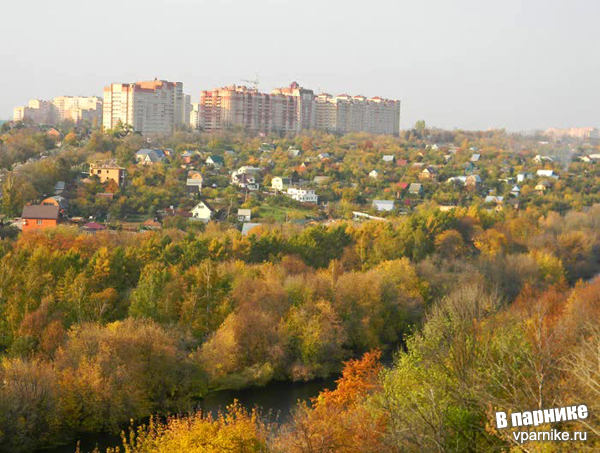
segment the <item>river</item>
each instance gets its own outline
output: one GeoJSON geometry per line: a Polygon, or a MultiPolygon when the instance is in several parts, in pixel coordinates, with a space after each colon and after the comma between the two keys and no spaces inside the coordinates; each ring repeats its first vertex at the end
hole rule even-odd
{"type": "MultiPolygon", "coordinates": [[[[198,402],[197,408],[201,410],[215,414],[237,399],[247,410],[258,406],[269,422],[283,423],[289,420],[293,409],[299,400],[306,401],[315,396],[322,390],[326,388],[332,389],[335,385],[336,377],[305,382],[274,381],[263,387],[252,387],[239,390],[224,390],[211,393],[198,402]]],[[[79,436],[65,445],[48,449],[39,450],[35,453],[75,453],[77,442],[81,441],[81,453],[91,452],[97,445],[101,452],[108,447],[121,446],[120,436],[107,433],[96,433],[79,436]]]]}

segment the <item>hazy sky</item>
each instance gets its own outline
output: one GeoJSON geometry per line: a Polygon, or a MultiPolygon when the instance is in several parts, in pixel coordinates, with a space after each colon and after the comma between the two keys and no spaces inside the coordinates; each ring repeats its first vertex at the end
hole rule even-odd
{"type": "Polygon", "coordinates": [[[60,95],[101,95],[104,84],[157,78],[183,82],[185,91],[197,102],[201,90],[259,77],[261,91],[288,84],[294,80],[306,87],[335,94],[344,93],[402,99],[401,128],[411,127],[419,118],[431,125],[447,128],[485,129],[491,126],[519,130],[551,127],[600,126],[600,0],[294,0],[54,0],[6,1],[1,8],[0,46],[0,119],[12,118],[12,107],[25,104],[31,97],[47,99],[60,95]]]}

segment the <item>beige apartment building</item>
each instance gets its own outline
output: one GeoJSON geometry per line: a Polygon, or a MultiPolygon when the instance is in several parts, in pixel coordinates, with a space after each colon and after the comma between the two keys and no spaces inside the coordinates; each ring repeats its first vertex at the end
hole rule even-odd
{"type": "Polygon", "coordinates": [[[36,99],[34,99],[29,101],[27,106],[14,107],[13,118],[15,122],[29,119],[37,124],[52,124],[56,122],[56,116],[54,107],[51,101],[47,101],[36,99]]]}
{"type": "Polygon", "coordinates": [[[218,131],[238,125],[252,131],[265,133],[269,132],[294,133],[308,129],[317,129],[340,133],[357,132],[363,131],[378,134],[399,135],[400,111],[400,101],[385,99],[379,97],[369,98],[358,96],[341,95],[334,97],[327,94],[314,95],[314,91],[300,87],[295,81],[289,87],[275,89],[270,94],[260,93],[257,89],[234,85],[201,92],[199,111],[199,126],[206,131],[218,131]]]}
{"type": "Polygon", "coordinates": [[[59,121],[70,120],[77,123],[84,122],[97,123],[98,127],[101,123],[102,117],[102,98],[94,96],[89,97],[71,96],[60,96],[54,98],[52,102],[56,110],[59,121]]]}
{"type": "Polygon", "coordinates": [[[189,125],[190,113],[190,97],[183,94],[183,85],[179,82],[170,82],[162,80],[152,80],[126,84],[114,83],[104,88],[103,125],[104,129],[113,129],[119,122],[131,125],[134,130],[144,135],[166,135],[171,134],[177,125],[189,125]]]}
{"type": "Polygon", "coordinates": [[[26,118],[30,119],[37,124],[55,124],[63,121],[68,120],[78,123],[87,121],[93,124],[95,123],[100,124],[102,117],[102,101],[100,97],[63,96],[59,96],[50,101],[45,101],[36,99],[30,100],[27,106],[14,108],[14,121],[21,121],[26,118]]]}
{"type": "Polygon", "coordinates": [[[191,103],[190,116],[189,122],[192,129],[196,130],[200,128],[200,103],[191,103]]]}
{"type": "Polygon", "coordinates": [[[344,94],[334,97],[328,94],[321,94],[315,98],[315,129],[326,130],[339,133],[360,132],[367,132],[375,134],[384,134],[399,135],[401,101],[385,99],[380,97],[368,98],[361,96],[351,96],[344,94]]]}
{"type": "Polygon", "coordinates": [[[563,129],[551,128],[546,131],[546,135],[547,135],[555,139],[559,139],[567,137],[569,138],[586,139],[600,139],[600,132],[597,128],[589,127],[583,127],[581,128],[571,128],[563,129]]]}

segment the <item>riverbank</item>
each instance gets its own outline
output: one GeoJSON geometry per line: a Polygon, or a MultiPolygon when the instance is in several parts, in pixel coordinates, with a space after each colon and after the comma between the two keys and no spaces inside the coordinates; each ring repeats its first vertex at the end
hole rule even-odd
{"type": "MultiPolygon", "coordinates": [[[[259,408],[263,416],[271,423],[281,424],[290,420],[294,408],[299,401],[307,401],[316,396],[324,389],[332,389],[338,376],[305,382],[273,381],[263,387],[250,387],[238,390],[222,390],[211,393],[197,401],[196,409],[214,415],[223,410],[235,400],[239,401],[242,406],[247,409],[259,408]]],[[[78,436],[68,443],[57,447],[38,450],[34,453],[75,453],[79,441],[81,453],[90,453],[97,446],[102,453],[106,448],[122,445],[120,435],[105,433],[91,433],[78,436]]]]}

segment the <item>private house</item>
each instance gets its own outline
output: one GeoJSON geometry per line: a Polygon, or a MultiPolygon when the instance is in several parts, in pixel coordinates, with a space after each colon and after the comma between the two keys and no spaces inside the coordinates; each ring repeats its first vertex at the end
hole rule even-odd
{"type": "Polygon", "coordinates": [[[277,176],[272,178],[271,183],[271,188],[277,191],[281,192],[286,191],[289,186],[291,185],[292,181],[290,177],[287,177],[277,176]]]}
{"type": "Polygon", "coordinates": [[[409,162],[405,159],[397,159],[396,161],[396,165],[402,167],[407,165],[408,163],[409,162]]]}
{"type": "Polygon", "coordinates": [[[224,166],[224,161],[223,157],[216,155],[210,155],[206,160],[206,164],[215,168],[219,168],[223,166],[224,166]]]}
{"type": "Polygon", "coordinates": [[[186,151],[181,155],[182,161],[186,164],[190,164],[194,155],[194,153],[190,151],[186,151]]]}
{"type": "Polygon", "coordinates": [[[22,218],[22,229],[23,233],[50,228],[56,227],[58,223],[60,210],[59,206],[50,204],[46,205],[28,205],[23,207],[21,218],[22,218]]]}
{"type": "Polygon", "coordinates": [[[186,183],[186,189],[188,193],[195,194],[200,193],[202,188],[203,180],[202,178],[198,179],[187,178],[186,183]]]}
{"type": "Polygon", "coordinates": [[[478,162],[480,160],[481,154],[477,153],[473,153],[470,159],[470,162],[478,162]]]}
{"type": "Polygon", "coordinates": [[[257,178],[254,174],[248,173],[241,173],[236,176],[234,184],[243,189],[246,189],[250,191],[255,191],[259,190],[259,183],[257,182],[257,178]]]}
{"type": "Polygon", "coordinates": [[[419,177],[420,180],[424,180],[435,181],[437,180],[438,174],[437,169],[433,168],[435,167],[428,166],[420,172],[419,177]]]}
{"type": "Polygon", "coordinates": [[[548,189],[552,187],[551,183],[548,181],[545,180],[540,182],[535,186],[535,190],[540,193],[543,193],[548,189]]]}
{"type": "Polygon", "coordinates": [[[319,185],[325,185],[329,183],[330,179],[330,177],[328,176],[315,176],[313,179],[314,184],[319,185]]]}
{"type": "Polygon", "coordinates": [[[199,221],[206,223],[210,221],[216,213],[215,209],[207,202],[203,200],[198,203],[190,212],[191,216],[190,220],[199,221]]]}
{"type": "Polygon", "coordinates": [[[106,193],[97,193],[95,197],[98,199],[105,199],[111,201],[114,199],[114,193],[110,193],[108,192],[106,193]]]}
{"type": "Polygon", "coordinates": [[[455,177],[451,177],[445,182],[454,184],[457,186],[462,187],[465,185],[467,177],[465,176],[453,176],[455,177]]]}
{"type": "Polygon", "coordinates": [[[251,220],[251,209],[244,209],[240,208],[239,210],[238,208],[237,215],[238,221],[243,222],[250,222],[251,220]]]}
{"type": "Polygon", "coordinates": [[[289,148],[288,151],[288,157],[290,158],[294,158],[298,157],[303,153],[300,151],[302,150],[289,148]]]}
{"type": "Polygon", "coordinates": [[[536,155],[533,160],[536,164],[540,165],[546,162],[554,162],[554,158],[550,156],[536,155]]]}
{"type": "Polygon", "coordinates": [[[409,187],[409,193],[412,195],[421,195],[423,191],[422,184],[418,183],[411,183],[409,187]]]}
{"type": "Polygon", "coordinates": [[[470,175],[466,177],[465,182],[465,187],[469,188],[470,189],[479,189],[481,185],[481,177],[478,175],[470,175]]]}
{"type": "Polygon", "coordinates": [[[142,228],[146,229],[147,230],[160,230],[162,227],[161,223],[154,219],[146,219],[142,224],[142,228]]]}
{"type": "Polygon", "coordinates": [[[135,155],[136,161],[138,164],[147,165],[151,165],[162,162],[166,159],[166,155],[164,151],[160,149],[140,149],[135,155]]]}
{"type": "Polygon", "coordinates": [[[311,203],[318,204],[318,197],[313,189],[308,189],[296,187],[288,187],[286,194],[289,198],[291,198],[302,203],[311,203]]]}
{"type": "Polygon", "coordinates": [[[394,200],[373,200],[372,204],[375,209],[380,212],[387,211],[392,211],[394,208],[394,200]]]}
{"type": "Polygon", "coordinates": [[[534,176],[530,173],[519,173],[517,176],[517,182],[523,182],[527,179],[532,179],[533,177],[534,176]]]}
{"type": "Polygon", "coordinates": [[[394,155],[385,155],[382,157],[382,161],[388,163],[393,163],[397,160],[396,159],[394,155]]]}
{"type": "Polygon", "coordinates": [[[59,209],[59,216],[65,216],[68,208],[68,200],[64,197],[57,195],[58,196],[49,197],[45,199],[41,202],[41,205],[46,206],[57,206],[59,209]]]}
{"type": "Polygon", "coordinates": [[[324,152],[326,153],[320,153],[318,156],[320,160],[331,159],[331,157],[330,153],[324,152]]]}
{"type": "Polygon", "coordinates": [[[484,202],[484,203],[495,204],[502,204],[504,197],[500,196],[495,196],[489,195],[485,197],[484,202]]]}
{"type": "Polygon", "coordinates": [[[63,136],[61,132],[54,128],[49,128],[45,133],[47,137],[57,140],[61,140],[63,136]]]}
{"type": "Polygon", "coordinates": [[[369,174],[368,176],[373,179],[377,179],[379,176],[379,172],[376,170],[372,170],[369,174]]]}
{"type": "Polygon", "coordinates": [[[520,194],[520,189],[518,185],[514,185],[509,194],[515,197],[518,197],[520,194]]]}
{"type": "Polygon", "coordinates": [[[90,222],[82,226],[81,230],[86,233],[89,234],[94,234],[98,232],[106,230],[106,227],[96,222],[90,222]]]}
{"type": "Polygon", "coordinates": [[[65,181],[57,181],[54,187],[54,195],[60,195],[64,192],[66,185],[65,181]]]}
{"type": "Polygon", "coordinates": [[[110,163],[100,164],[96,163],[94,164],[90,164],[90,168],[89,170],[90,176],[98,176],[102,184],[111,180],[112,180],[120,186],[123,184],[125,177],[125,169],[119,166],[115,163],[110,163]]]}
{"type": "Polygon", "coordinates": [[[559,179],[559,176],[552,170],[537,170],[536,175],[542,177],[550,177],[555,179],[559,179]]]}

